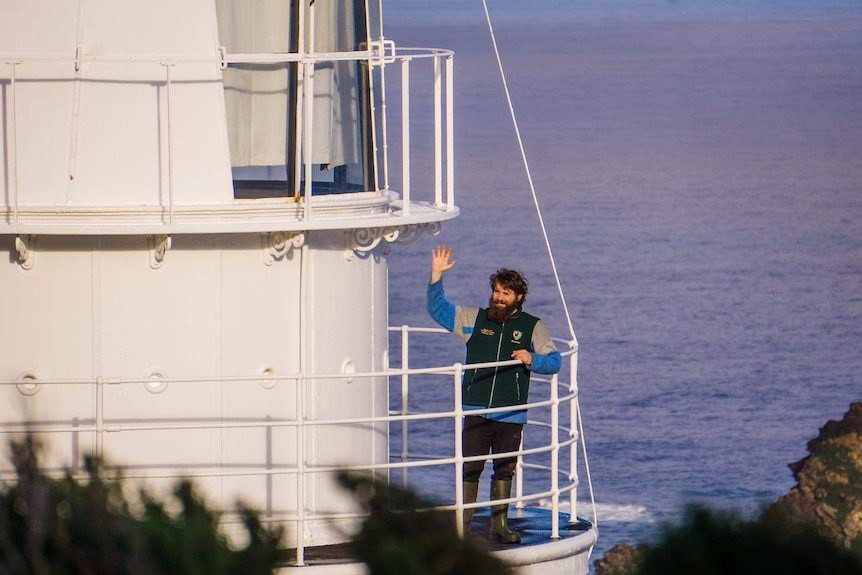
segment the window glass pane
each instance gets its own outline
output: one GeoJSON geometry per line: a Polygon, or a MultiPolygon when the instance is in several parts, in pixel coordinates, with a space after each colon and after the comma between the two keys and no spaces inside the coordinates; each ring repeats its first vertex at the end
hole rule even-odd
{"type": "MultiPolygon", "coordinates": [[[[224,71],[225,98],[235,194],[239,198],[291,196],[297,188],[304,193],[305,169],[293,161],[299,147],[301,162],[310,161],[312,165],[312,194],[356,192],[376,189],[373,166],[369,156],[372,146],[368,69],[367,64],[354,61],[317,62],[314,73],[311,153],[301,149],[302,137],[297,131],[296,103],[303,88],[298,66],[294,64],[231,64],[224,71]]],[[[346,52],[364,48],[367,41],[366,9],[364,0],[328,0],[310,5],[306,0],[217,0],[220,41],[229,54],[298,52],[298,21],[301,16],[314,25],[307,26],[314,52],[346,52]]]]}
{"type": "MultiPolygon", "coordinates": [[[[290,89],[295,66],[288,64],[232,64],[223,71],[231,159],[236,197],[260,197],[289,195],[287,172],[291,147],[290,136],[291,112],[295,96],[290,89]]],[[[291,51],[291,33],[295,18],[291,0],[217,0],[220,41],[229,54],[246,53],[285,53],[291,51]]]]}
{"type": "MultiPolygon", "coordinates": [[[[318,63],[314,72],[313,131],[310,159],[312,166],[312,194],[340,193],[373,190],[372,167],[369,162],[370,136],[368,68],[366,63],[354,61],[336,61],[327,63],[318,63]]],[[[366,18],[364,0],[331,0],[327,2],[316,2],[314,6],[314,52],[346,52],[365,48],[367,40],[366,18]]],[[[305,171],[301,170],[300,176],[304,190],[305,171]]],[[[308,161],[308,154],[302,153],[303,162],[308,161]]]]}

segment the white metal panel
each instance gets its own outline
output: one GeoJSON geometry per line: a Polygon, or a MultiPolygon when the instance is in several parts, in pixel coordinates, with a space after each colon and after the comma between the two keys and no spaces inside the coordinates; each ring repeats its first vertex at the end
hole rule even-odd
{"type": "Polygon", "coordinates": [[[74,0],[59,1],[53,0],[0,0],[0,53],[21,55],[26,54],[67,54],[74,57],[80,1],[74,0]]]}
{"type": "MultiPolygon", "coordinates": [[[[275,376],[293,375],[299,371],[299,254],[294,250],[266,265],[261,255],[262,238],[257,235],[245,235],[233,238],[223,237],[221,243],[221,373],[226,376],[244,376],[262,374],[268,370],[275,376]]],[[[270,381],[252,378],[246,381],[226,384],[222,390],[223,419],[227,422],[282,422],[296,420],[296,382],[293,378],[270,381]]],[[[225,429],[222,442],[225,467],[235,470],[255,468],[282,471],[296,467],[296,428],[292,427],[225,429]]],[[[224,481],[224,500],[229,503],[238,497],[264,514],[296,512],[296,478],[290,474],[270,477],[258,476],[228,477],[224,481]]]]}
{"type": "Polygon", "coordinates": [[[216,66],[204,65],[199,67],[199,71],[189,70],[196,77],[206,77],[205,81],[178,82],[172,89],[172,131],[171,148],[173,155],[172,169],[175,201],[182,204],[211,204],[233,202],[233,192],[223,94],[223,88],[219,78],[213,77],[218,71],[216,66]]]}
{"type": "MultiPolygon", "coordinates": [[[[132,205],[166,205],[168,201],[167,185],[161,182],[167,180],[167,169],[161,170],[161,144],[160,115],[165,106],[164,88],[154,82],[126,82],[120,81],[84,82],[81,89],[77,145],[77,159],[74,169],[74,203],[81,205],[127,206],[132,205]]],[[[91,65],[87,65],[87,76],[97,73],[99,69],[114,65],[91,65]]],[[[157,64],[148,67],[164,74],[157,64]]]]}
{"type": "MultiPolygon", "coordinates": [[[[315,381],[309,407],[312,418],[319,420],[371,416],[375,410],[375,397],[386,393],[388,383],[385,378],[367,378],[351,377],[349,372],[360,373],[372,371],[375,355],[382,351],[374,348],[374,333],[387,327],[382,318],[372,313],[373,294],[385,275],[373,273],[374,267],[382,264],[372,256],[359,257],[348,249],[343,232],[327,232],[314,235],[317,250],[312,251],[310,309],[310,347],[313,351],[312,371],[316,373],[346,373],[344,378],[315,381]]],[[[310,446],[312,462],[319,465],[343,465],[388,462],[388,450],[380,448],[387,442],[386,434],[373,424],[350,424],[314,429],[310,446]]],[[[307,505],[317,513],[335,512],[350,506],[346,494],[327,477],[321,477],[307,497],[307,505]]]]}
{"type": "MultiPolygon", "coordinates": [[[[92,375],[94,349],[93,326],[93,298],[91,278],[92,259],[89,251],[96,244],[93,238],[47,238],[39,238],[38,264],[28,271],[5,259],[0,265],[0,285],[3,295],[0,302],[0,379],[9,380],[29,373],[43,380],[88,378],[92,375]]],[[[91,387],[74,385],[42,385],[34,395],[24,395],[14,386],[0,386],[0,423],[9,424],[39,421],[54,425],[92,425],[95,415],[94,391],[91,387]]],[[[94,451],[93,435],[76,434],[58,438],[46,456],[44,463],[54,466],[81,464],[81,454],[94,451]]],[[[3,245],[11,245],[12,237],[0,236],[3,245]]],[[[3,469],[9,463],[4,460],[3,469]]]]}
{"type": "MultiPolygon", "coordinates": [[[[206,237],[176,238],[161,267],[157,269],[150,268],[144,237],[103,239],[100,266],[102,360],[100,372],[109,377],[140,378],[157,371],[167,378],[216,376],[217,356],[216,325],[219,320],[215,276],[218,258],[212,249],[213,239],[206,237]]],[[[153,393],[140,383],[108,387],[105,394],[105,406],[110,424],[211,421],[221,414],[220,383],[174,383],[159,393],[153,393]]],[[[109,434],[105,447],[106,456],[115,464],[129,465],[138,470],[152,470],[168,465],[183,468],[210,467],[219,462],[220,432],[213,430],[136,431],[109,434]]]]}
{"type": "MultiPolygon", "coordinates": [[[[71,80],[73,67],[71,62],[27,62],[15,66],[16,81],[13,88],[11,81],[0,81],[2,112],[5,121],[0,122],[0,148],[3,152],[0,165],[0,199],[9,207],[15,204],[14,193],[17,185],[17,204],[22,205],[65,205],[70,181],[68,169],[72,120],[73,84],[71,80]],[[15,166],[15,173],[8,172],[15,166]]],[[[9,66],[0,65],[0,74],[11,79],[12,72],[9,66]]]]}
{"type": "Polygon", "coordinates": [[[77,30],[78,10],[36,3],[48,16],[41,21],[18,2],[11,15],[22,19],[2,18],[10,34],[0,33],[0,55],[26,57],[12,68],[5,57],[0,65],[0,102],[4,122],[0,122],[0,145],[4,151],[0,169],[3,202],[8,206],[118,206],[227,203],[233,199],[223,97],[212,2],[204,0],[177,3],[166,0],[145,3],[93,0],[84,7],[81,29],[77,30]],[[40,55],[62,61],[31,60],[40,55]],[[53,17],[54,13],[67,16],[61,21],[53,17]],[[45,45],[34,42],[33,38],[45,39],[45,45]]]}
{"type": "Polygon", "coordinates": [[[214,3],[210,0],[149,0],[145,2],[130,0],[87,0],[85,6],[83,41],[87,55],[108,56],[127,54],[169,54],[175,57],[211,54],[215,45],[213,22],[214,3]]]}
{"type": "Polygon", "coordinates": [[[115,64],[89,64],[85,72],[86,79],[81,88],[74,203],[80,205],[125,206],[135,205],[168,206],[172,199],[175,204],[216,204],[233,200],[221,85],[215,64],[179,65],[171,67],[172,83],[169,91],[167,84],[168,67],[160,64],[139,64],[131,71],[124,72],[115,64]],[[132,79],[117,79],[124,73],[132,74],[132,79]]]}

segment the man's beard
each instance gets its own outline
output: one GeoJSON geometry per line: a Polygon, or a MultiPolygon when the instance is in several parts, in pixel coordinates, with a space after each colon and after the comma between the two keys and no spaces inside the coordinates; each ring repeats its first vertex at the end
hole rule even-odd
{"type": "Polygon", "coordinates": [[[518,309],[519,302],[514,302],[508,306],[502,307],[496,306],[492,296],[489,300],[489,306],[486,311],[486,314],[489,320],[502,324],[518,309]]]}

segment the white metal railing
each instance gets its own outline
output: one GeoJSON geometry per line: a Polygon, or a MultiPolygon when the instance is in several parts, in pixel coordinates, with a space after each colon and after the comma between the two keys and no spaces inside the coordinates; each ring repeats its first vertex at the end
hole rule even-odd
{"type": "MultiPolygon", "coordinates": [[[[164,224],[181,226],[181,221],[175,219],[175,207],[173,175],[175,168],[175,151],[172,146],[176,124],[172,110],[172,90],[183,67],[209,64],[221,68],[237,64],[272,64],[295,63],[299,66],[301,113],[304,117],[297,139],[299,145],[310,149],[313,133],[314,71],[319,65],[345,61],[364,62],[380,71],[380,116],[383,124],[377,130],[381,140],[379,145],[383,168],[383,185],[379,191],[389,190],[389,137],[385,72],[387,64],[399,63],[401,76],[400,115],[401,146],[401,210],[391,215],[406,217],[411,214],[411,201],[423,202],[445,211],[453,211],[455,207],[454,176],[454,120],[453,53],[448,50],[424,48],[396,48],[392,41],[370,42],[370,49],[350,52],[229,54],[220,48],[218,57],[196,58],[166,55],[158,58],[131,55],[105,56],[62,55],[16,56],[0,54],[0,85],[7,83],[9,92],[4,112],[9,120],[5,131],[6,165],[8,192],[7,218],[0,225],[15,226],[26,225],[27,221],[19,221],[23,205],[27,207],[26,186],[19,179],[20,134],[16,132],[19,113],[16,98],[19,83],[33,79],[21,80],[21,71],[45,63],[66,62],[77,71],[75,77],[52,78],[40,76],[40,81],[53,79],[74,82],[80,81],[80,71],[88,64],[104,64],[120,66],[144,66],[140,83],[165,89],[167,98],[165,126],[156,145],[166,150],[163,169],[168,175],[167,206],[163,206],[164,224]],[[411,100],[411,82],[413,63],[431,61],[427,73],[431,76],[432,92],[430,106],[422,116],[433,115],[433,173],[430,181],[420,187],[429,191],[427,197],[413,198],[415,172],[411,170],[411,108],[416,100],[411,100]],[[164,68],[164,77],[160,86],[155,85],[150,72],[154,63],[164,68]]],[[[306,173],[306,187],[298,217],[305,221],[312,219],[310,173],[306,173]]],[[[371,152],[376,164],[378,150],[371,152]]],[[[124,78],[125,83],[135,79],[124,78]]]]}
{"type": "MultiPolygon", "coordinates": [[[[462,467],[464,462],[518,456],[515,494],[505,501],[521,507],[530,502],[550,502],[552,520],[548,528],[550,538],[558,538],[562,498],[568,497],[570,522],[577,522],[578,448],[580,444],[577,375],[577,345],[575,341],[555,340],[565,348],[561,353],[568,364],[568,384],[556,374],[548,378],[534,374],[531,396],[535,399],[524,406],[531,413],[524,436],[530,437],[529,428],[548,430],[549,440],[538,445],[524,446],[517,452],[465,458],[460,450],[464,413],[461,406],[461,374],[467,369],[518,364],[514,361],[410,369],[410,334],[448,334],[440,328],[413,328],[402,326],[389,329],[399,336],[402,368],[376,372],[349,374],[353,378],[390,378],[390,396],[394,382],[398,382],[400,404],[387,415],[330,419],[313,419],[297,408],[297,418],[277,421],[264,418],[234,421],[168,418],[117,424],[108,411],[105,400],[105,387],[153,383],[152,378],[113,378],[42,380],[31,374],[21,375],[21,379],[0,381],[0,387],[15,386],[25,395],[36,395],[40,386],[95,387],[95,416],[63,422],[12,424],[0,421],[0,435],[23,433],[95,433],[97,454],[102,455],[106,434],[160,430],[183,431],[196,430],[263,429],[268,433],[277,428],[293,428],[297,430],[295,446],[283,446],[296,452],[296,465],[277,468],[263,464],[237,468],[176,469],[180,466],[148,467],[144,474],[124,468],[123,479],[206,478],[295,476],[297,481],[296,512],[270,515],[262,520],[296,525],[297,566],[303,564],[304,551],[310,544],[304,538],[303,523],[308,520],[303,502],[303,481],[307,475],[351,471],[359,472],[400,471],[402,484],[408,487],[408,470],[453,469],[454,502],[438,506],[444,510],[455,510],[459,529],[463,532],[462,513],[464,509],[488,506],[487,499],[466,505],[462,490],[462,467]],[[391,433],[399,429],[400,449],[390,455],[388,463],[343,466],[311,464],[309,434],[313,429],[330,426],[360,425],[371,426],[387,422],[391,433]],[[446,455],[444,445],[436,453],[420,453],[409,450],[410,424],[431,421],[454,423],[452,455],[446,455]],[[438,391],[440,378],[451,382],[453,408],[442,411],[417,412],[408,409],[411,381],[429,379],[438,391]],[[524,471],[538,472],[547,479],[528,479],[524,471]],[[549,464],[536,462],[538,456],[551,459],[549,464]],[[544,418],[533,417],[543,413],[549,414],[544,418]]],[[[297,405],[303,405],[307,381],[344,380],[345,374],[307,374],[297,373],[225,377],[201,377],[169,378],[170,383],[189,385],[208,383],[240,384],[246,382],[295,381],[297,405]]],[[[314,515],[313,520],[359,519],[358,513],[326,513],[314,515]]],[[[509,411],[510,407],[470,411],[475,414],[509,411]]],[[[233,521],[228,512],[226,522],[233,521]]]]}

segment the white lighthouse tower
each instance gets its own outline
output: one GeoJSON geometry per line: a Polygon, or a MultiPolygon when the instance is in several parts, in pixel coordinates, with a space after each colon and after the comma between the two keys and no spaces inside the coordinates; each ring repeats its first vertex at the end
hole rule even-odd
{"type": "MultiPolygon", "coordinates": [[[[351,521],[346,498],[332,481],[340,466],[363,467],[385,476],[389,457],[387,252],[393,242],[407,242],[457,216],[453,187],[452,54],[446,51],[398,51],[382,35],[379,0],[150,0],[32,0],[4,6],[0,27],[0,240],[4,254],[0,271],[0,433],[36,432],[45,444],[48,467],[80,469],[85,454],[98,453],[129,476],[155,486],[192,476],[213,506],[228,509],[239,499],[287,526],[302,566],[304,549],[344,541],[339,522],[351,521]],[[410,78],[425,73],[433,94],[420,113],[433,117],[433,168],[428,182],[410,181],[410,145],[410,78]],[[397,194],[388,182],[389,149],[398,147],[402,177],[397,194]],[[386,97],[398,100],[398,118],[387,118],[386,97]],[[399,126],[397,142],[387,135],[387,123],[399,126]],[[385,70],[396,72],[387,88],[385,70]]],[[[576,552],[587,557],[595,535],[576,552]]]]}
{"type": "MultiPolygon", "coordinates": [[[[442,200],[445,176],[427,201],[409,204],[386,187],[386,157],[375,128],[383,119],[380,67],[385,65],[378,7],[365,1],[205,0],[139,2],[42,0],[5,7],[0,24],[0,207],[0,241],[9,255],[0,265],[0,379],[19,383],[1,388],[0,420],[37,429],[48,442],[52,465],[78,467],[84,454],[98,452],[133,476],[197,476],[210,499],[226,506],[239,498],[272,515],[300,518],[309,543],[329,543],[328,521],[315,521],[316,514],[337,512],[343,501],[327,474],[303,475],[302,466],[388,463],[387,423],[348,424],[297,430],[297,422],[387,415],[387,378],[350,376],[387,368],[387,244],[458,215],[455,206],[442,200]],[[344,374],[341,378],[315,380],[317,374],[344,374]]],[[[442,86],[450,59],[443,54],[437,63],[442,86]]]]}

